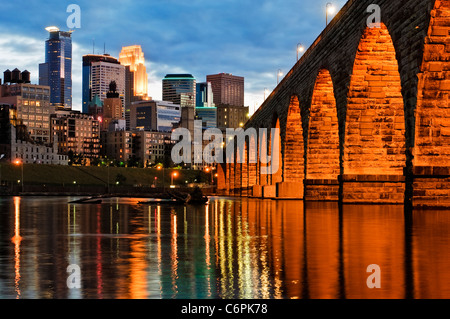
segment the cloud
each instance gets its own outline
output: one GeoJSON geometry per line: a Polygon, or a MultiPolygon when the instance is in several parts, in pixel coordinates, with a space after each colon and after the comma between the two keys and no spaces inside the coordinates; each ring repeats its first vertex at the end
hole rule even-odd
{"type": "MultiPolygon", "coordinates": [[[[73,33],[73,94],[74,108],[81,109],[81,55],[91,53],[93,40],[96,44],[95,53],[103,53],[103,44],[106,43],[106,51],[117,58],[122,46],[140,44],[144,50],[149,76],[150,95],[155,98],[161,98],[161,79],[168,73],[191,73],[200,81],[206,81],[206,75],[224,72],[245,77],[245,100],[247,105],[261,104],[264,97],[264,88],[271,90],[276,86],[276,73],[279,68],[286,74],[296,62],[296,45],[301,42],[308,47],[326,26],[324,10],[327,0],[246,0],[226,0],[218,1],[196,0],[150,0],[94,1],[80,0],[82,27],[73,33]]],[[[37,81],[38,64],[44,61],[45,26],[56,25],[64,29],[67,17],[66,8],[73,1],[67,0],[33,1],[17,0],[3,4],[3,12],[20,12],[20,14],[8,16],[0,22],[0,67],[4,69],[14,67],[29,70],[37,81]]],[[[336,7],[341,7],[345,0],[335,0],[336,7]]]]}
{"type": "Polygon", "coordinates": [[[16,34],[9,34],[5,32],[5,30],[0,29],[0,34],[3,34],[0,38],[0,71],[2,72],[8,69],[13,70],[14,68],[18,68],[22,71],[26,69],[30,72],[32,81],[37,82],[38,76],[38,64],[43,62],[44,56],[44,50],[41,42],[37,39],[27,36],[16,34]],[[37,54],[34,52],[41,52],[41,54],[37,54]]]}

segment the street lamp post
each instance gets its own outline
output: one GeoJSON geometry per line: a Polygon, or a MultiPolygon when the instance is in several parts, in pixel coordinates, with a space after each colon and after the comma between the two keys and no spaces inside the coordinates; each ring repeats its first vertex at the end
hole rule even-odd
{"type": "Polygon", "coordinates": [[[15,162],[16,165],[21,165],[21,184],[22,194],[24,191],[24,165],[23,160],[21,161],[17,159],[15,162]]]}
{"type": "Polygon", "coordinates": [[[277,86],[279,84],[279,80],[280,78],[283,74],[280,68],[277,73],[277,86]]]}
{"type": "MultiPolygon", "coordinates": [[[[2,184],[2,179],[1,176],[2,178],[1,174],[2,176],[1,172],[2,174],[1,167],[1,163],[0,165],[0,187],[2,184]]],[[[3,154],[0,155],[0,160],[2,160],[5,155],[3,154]]]]}
{"type": "Polygon", "coordinates": [[[108,194],[110,194],[110,165],[108,161],[108,171],[107,169],[108,173],[107,188],[108,194]]]}
{"type": "Polygon", "coordinates": [[[331,15],[335,13],[335,8],[333,4],[331,3],[327,3],[326,6],[326,25],[328,25],[328,15],[331,15]]]}
{"type": "Polygon", "coordinates": [[[174,177],[177,177],[178,175],[178,173],[177,172],[173,172],[171,175],[171,188],[174,188],[174,184],[173,181],[174,177]]]}
{"type": "Polygon", "coordinates": [[[163,178],[162,177],[163,190],[165,193],[165,170],[164,166],[159,165],[157,168],[158,170],[162,170],[163,178]]]}
{"type": "Polygon", "coordinates": [[[301,43],[298,43],[297,48],[297,62],[299,59],[299,54],[300,52],[304,52],[305,48],[304,47],[301,43]]]}
{"type": "Polygon", "coordinates": [[[110,194],[110,166],[113,162],[112,161],[108,161],[108,185],[107,183],[108,194],[110,194]]]}
{"type": "Polygon", "coordinates": [[[204,170],[206,170],[206,173],[210,173],[211,177],[211,185],[215,184],[214,183],[214,179],[213,170],[216,168],[212,167],[211,168],[209,167],[208,167],[204,170]]]}
{"type": "Polygon", "coordinates": [[[211,170],[211,185],[214,185],[214,173],[215,167],[212,167],[211,170]]]}

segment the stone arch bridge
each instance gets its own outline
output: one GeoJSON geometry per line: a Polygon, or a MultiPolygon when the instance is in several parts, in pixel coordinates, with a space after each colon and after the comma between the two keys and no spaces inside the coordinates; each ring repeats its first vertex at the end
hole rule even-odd
{"type": "MultiPolygon", "coordinates": [[[[450,207],[450,0],[350,0],[336,16],[245,125],[245,129],[279,128],[280,149],[278,154],[270,154],[271,145],[246,139],[243,162],[222,164],[218,168],[218,191],[228,195],[283,199],[328,200],[346,203],[376,203],[407,204],[416,207],[450,207]],[[259,150],[267,149],[273,161],[279,161],[280,168],[276,174],[261,174],[262,161],[250,162],[253,145],[259,150]],[[381,9],[381,22],[378,27],[368,26],[368,7],[376,3],[381,9]]],[[[235,159],[240,156],[236,150],[235,159]]]]}

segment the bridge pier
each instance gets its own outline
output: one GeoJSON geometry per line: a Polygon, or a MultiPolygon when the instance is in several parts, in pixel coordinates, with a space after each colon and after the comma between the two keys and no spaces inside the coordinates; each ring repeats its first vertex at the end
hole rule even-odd
{"type": "Polygon", "coordinates": [[[413,182],[412,189],[413,187],[412,206],[415,208],[433,208],[446,209],[450,208],[450,167],[417,166],[413,168],[413,182]]]}
{"type": "Polygon", "coordinates": [[[342,203],[377,204],[403,204],[405,197],[405,177],[396,175],[344,175],[340,178],[342,186],[342,203]]]}
{"type": "Polygon", "coordinates": [[[306,179],[305,182],[305,200],[310,201],[339,201],[339,187],[340,187],[338,179],[306,179]]]}
{"type": "Polygon", "coordinates": [[[276,185],[266,185],[262,187],[262,197],[264,198],[273,199],[277,199],[276,185]]]}
{"type": "Polygon", "coordinates": [[[251,197],[256,198],[261,198],[263,197],[262,186],[260,185],[253,185],[252,188],[252,193],[251,197]]]}
{"type": "Polygon", "coordinates": [[[276,185],[277,198],[282,199],[295,199],[300,200],[304,198],[304,186],[303,182],[299,183],[300,182],[281,182],[276,185]]]}

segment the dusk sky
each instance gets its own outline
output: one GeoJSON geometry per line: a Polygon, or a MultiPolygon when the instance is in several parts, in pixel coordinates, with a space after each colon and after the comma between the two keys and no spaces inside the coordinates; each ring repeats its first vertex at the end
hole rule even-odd
{"type": "MultiPolygon", "coordinates": [[[[2,78],[4,70],[18,68],[22,71],[26,69],[32,73],[32,83],[38,83],[38,64],[44,62],[44,47],[48,34],[43,28],[53,25],[68,31],[66,21],[69,15],[66,11],[68,4],[78,4],[81,8],[81,28],[73,32],[73,109],[81,111],[81,67],[82,55],[93,53],[93,40],[95,40],[95,54],[103,54],[105,44],[107,53],[117,58],[122,46],[140,44],[144,51],[149,79],[149,95],[156,99],[162,99],[162,78],[169,73],[189,73],[194,75],[199,83],[206,80],[206,75],[224,72],[245,77],[245,102],[252,112],[264,101],[264,89],[273,90],[277,83],[277,70],[281,69],[285,75],[296,62],[296,48],[299,41],[308,48],[325,27],[325,7],[328,0],[224,0],[220,1],[206,0],[185,0],[109,1],[15,0],[2,3],[0,18],[0,73],[2,78]]],[[[333,2],[338,10],[345,4],[346,0],[337,0],[333,2]]]]}

